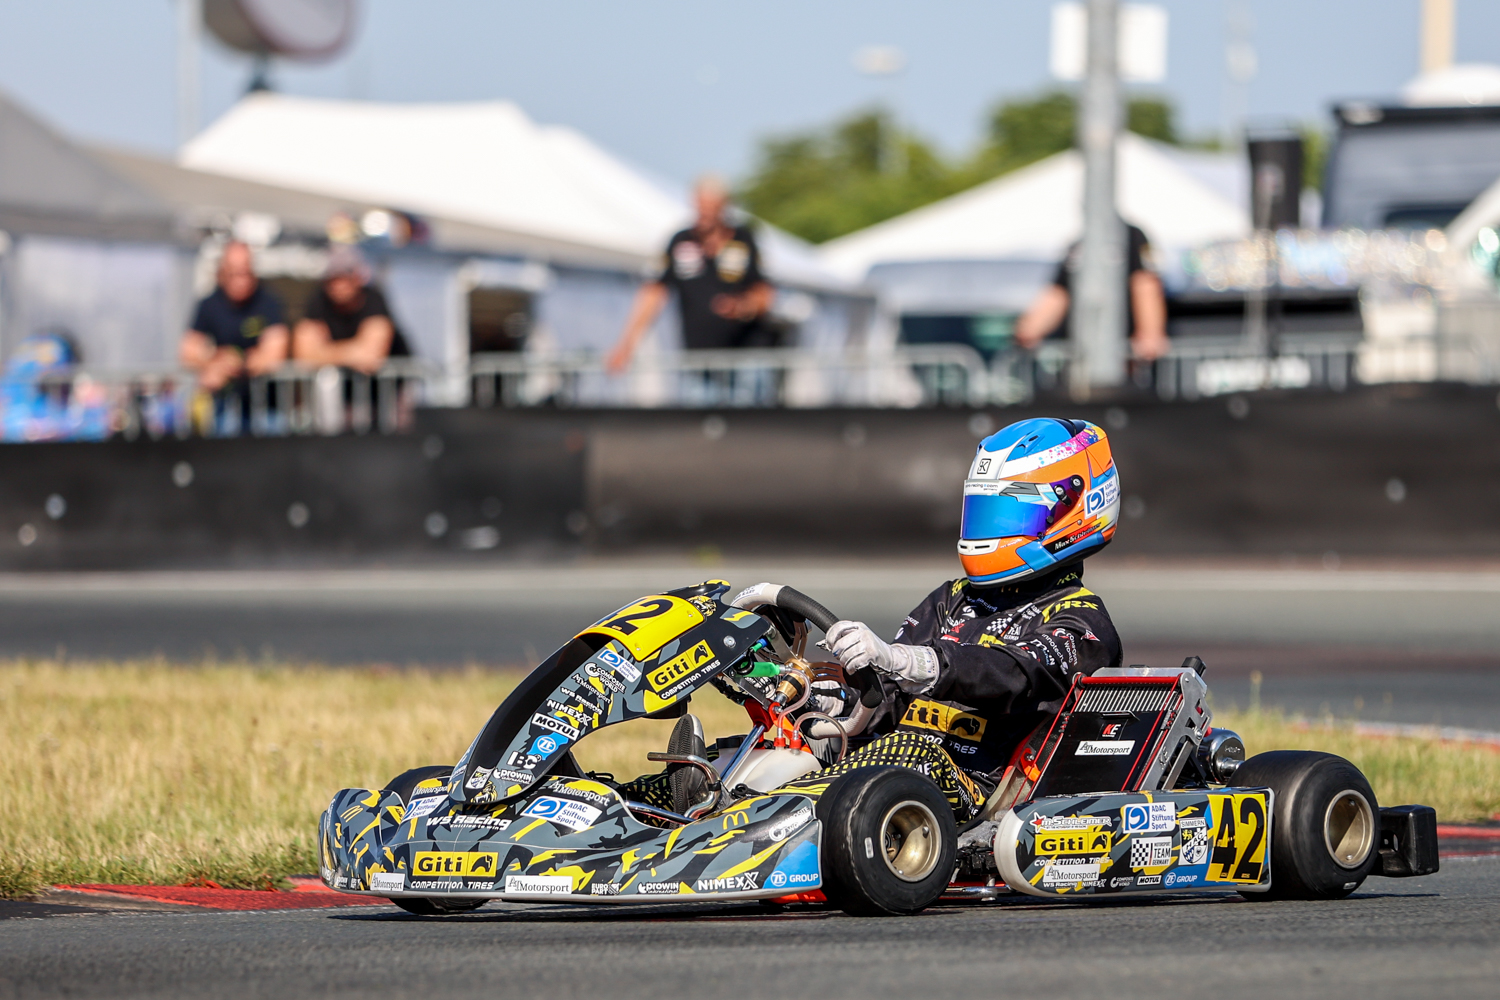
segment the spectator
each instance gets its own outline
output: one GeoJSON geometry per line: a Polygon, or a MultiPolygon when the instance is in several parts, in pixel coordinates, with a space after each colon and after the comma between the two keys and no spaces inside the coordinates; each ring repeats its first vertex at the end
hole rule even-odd
{"type": "MultiPolygon", "coordinates": [[[[1166,331],[1166,305],[1162,282],[1150,267],[1150,246],[1144,232],[1136,226],[1128,225],[1127,310],[1132,353],[1135,358],[1148,361],[1161,357],[1170,347],[1166,331]]],[[[1048,336],[1065,327],[1070,307],[1070,290],[1072,275],[1077,266],[1080,246],[1075,242],[1059,267],[1051,284],[1040,293],[1016,324],[1015,339],[1020,347],[1032,349],[1048,336]]]]}
{"type": "Polygon", "coordinates": [[[759,250],[748,227],[734,225],[725,218],[729,197],[723,182],[714,176],[700,179],[695,188],[697,217],[693,227],[675,234],[668,243],[661,276],[640,288],[623,332],[607,360],[607,369],[615,375],[627,369],[640,340],[662,311],[670,291],[677,291],[684,346],[689,349],[718,349],[748,346],[759,333],[775,292],[762,274],[759,250]]]}
{"type": "Polygon", "coordinates": [[[308,301],[305,317],[296,325],[293,351],[295,360],[313,366],[334,365],[373,375],[389,357],[409,355],[404,339],[395,324],[383,294],[378,287],[370,283],[370,269],[362,254],[354,247],[339,245],[332,250],[321,285],[308,301]]]}
{"type": "Polygon", "coordinates": [[[183,366],[197,373],[201,387],[212,392],[220,391],[232,380],[269,374],[286,361],[289,341],[282,303],[257,280],[249,246],[235,240],[225,245],[218,265],[216,290],[198,304],[191,326],[180,342],[179,357],[183,366]]]}

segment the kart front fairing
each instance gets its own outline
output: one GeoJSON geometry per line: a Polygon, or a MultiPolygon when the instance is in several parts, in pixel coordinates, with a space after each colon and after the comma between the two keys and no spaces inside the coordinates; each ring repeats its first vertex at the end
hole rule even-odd
{"type": "Polygon", "coordinates": [[[672,708],[714,677],[742,660],[771,625],[764,617],[719,602],[729,584],[717,581],[640,599],[593,624],[549,657],[508,696],[457,764],[448,792],[453,801],[483,804],[503,801],[522,793],[562,765],[576,742],[595,730],[672,708]]]}
{"type": "Polygon", "coordinates": [[[757,898],[776,897],[819,888],[819,828],[812,797],[789,790],[747,798],[697,821],[668,830],[641,822],[614,788],[581,775],[570,754],[574,743],[598,729],[669,709],[714,677],[742,660],[771,626],[765,617],[719,603],[728,585],[717,582],[642,599],[602,619],[553,654],[508,696],[461,759],[446,786],[420,787],[406,804],[396,792],[349,788],[338,793],[321,819],[321,876],[331,888],[382,896],[469,897],[642,903],[669,897],[757,898]]]}

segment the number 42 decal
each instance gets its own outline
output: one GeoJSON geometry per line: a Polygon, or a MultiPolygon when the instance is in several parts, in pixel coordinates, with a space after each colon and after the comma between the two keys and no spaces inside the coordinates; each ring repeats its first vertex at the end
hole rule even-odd
{"type": "Polygon", "coordinates": [[[1267,794],[1263,792],[1211,795],[1216,820],[1207,876],[1209,882],[1256,883],[1262,881],[1267,841],[1267,794]]]}

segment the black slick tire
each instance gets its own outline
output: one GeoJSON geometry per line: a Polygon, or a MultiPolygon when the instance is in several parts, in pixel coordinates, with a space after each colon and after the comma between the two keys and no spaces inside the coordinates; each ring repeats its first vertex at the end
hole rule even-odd
{"type": "Polygon", "coordinates": [[[409,913],[421,916],[443,916],[473,911],[484,905],[488,901],[483,899],[443,899],[419,897],[390,898],[390,902],[409,913]]]}
{"type": "Polygon", "coordinates": [[[1271,839],[1272,886],[1267,892],[1241,892],[1250,900],[1306,899],[1340,899],[1352,893],[1379,866],[1380,810],[1370,783],[1352,763],[1338,756],[1320,752],[1283,750],[1259,754],[1246,761],[1233,776],[1234,787],[1270,787],[1274,793],[1271,839]]]}
{"type": "Polygon", "coordinates": [[[950,881],[955,863],[957,833],[951,807],[934,782],[916,771],[893,766],[859,768],[836,779],[819,800],[817,811],[823,827],[823,890],[829,901],[855,917],[913,914],[936,902],[950,881]]]}

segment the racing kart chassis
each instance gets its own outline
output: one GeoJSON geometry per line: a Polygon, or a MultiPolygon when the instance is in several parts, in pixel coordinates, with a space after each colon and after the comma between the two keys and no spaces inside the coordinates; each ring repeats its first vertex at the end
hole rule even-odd
{"type": "Polygon", "coordinates": [[[1058,899],[1223,888],[1255,898],[1339,898],[1371,876],[1406,877],[1437,871],[1436,814],[1425,806],[1379,807],[1370,785],[1352,764],[1332,755],[1278,750],[1248,759],[1237,735],[1212,727],[1202,663],[1194,656],[1178,668],[1125,667],[1075,677],[1060,712],[1020,745],[979,815],[959,831],[948,802],[929,777],[895,765],[860,767],[819,782],[819,772],[842,757],[879,704],[879,690],[846,678],[858,695],[848,716],[836,720],[805,707],[818,666],[805,659],[808,623],[826,631],[836,616],[792,588],[753,588],[728,605],[726,582],[713,582],[639,599],[582,631],[529,674],[499,707],[457,764],[414,768],[379,789],[340,790],[319,821],[320,875],[335,890],[385,897],[413,912],[434,915],[475,909],[489,899],[587,903],[651,903],[720,900],[828,901],[856,914],[911,913],[945,899],[987,899],[1011,892],[1058,899]],[[680,718],[667,753],[649,755],[696,793],[675,810],[627,799],[616,785],[581,772],[571,752],[576,742],[604,727],[647,716],[680,718]],[[754,725],[711,760],[685,708],[692,693],[708,683],[741,701],[754,725]]]}

